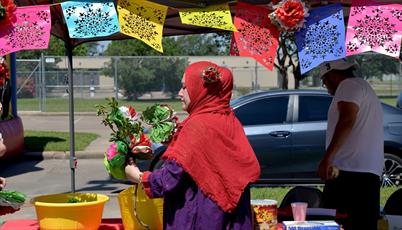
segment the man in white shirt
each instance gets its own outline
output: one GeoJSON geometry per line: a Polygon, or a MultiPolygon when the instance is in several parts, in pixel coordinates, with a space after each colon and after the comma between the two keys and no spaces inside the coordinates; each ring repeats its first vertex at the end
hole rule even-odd
{"type": "Polygon", "coordinates": [[[377,221],[379,214],[380,186],[380,178],[383,167],[383,139],[383,113],[381,105],[374,91],[365,80],[355,77],[353,73],[355,65],[342,59],[325,63],[320,66],[320,74],[323,84],[330,94],[334,96],[328,112],[328,124],[326,136],[326,151],[319,165],[317,173],[325,182],[323,198],[323,206],[327,208],[336,208],[338,212],[345,213],[347,217],[344,226],[344,230],[353,229],[377,230],[377,221]]]}

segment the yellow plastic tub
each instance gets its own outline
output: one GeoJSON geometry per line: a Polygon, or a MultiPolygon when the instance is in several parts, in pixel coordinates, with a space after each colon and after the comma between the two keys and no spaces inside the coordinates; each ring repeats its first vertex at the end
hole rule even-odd
{"type": "Polygon", "coordinates": [[[118,198],[122,219],[123,225],[125,230],[140,230],[147,229],[139,221],[148,226],[149,229],[154,230],[163,230],[163,199],[149,199],[145,193],[143,189],[142,185],[138,185],[137,193],[135,196],[135,187],[131,186],[118,194],[118,198]],[[136,199],[136,210],[137,216],[135,215],[134,208],[134,199],[136,199]]]}
{"type": "Polygon", "coordinates": [[[109,199],[109,197],[101,194],[83,193],[71,193],[67,194],[54,194],[35,197],[33,200],[39,224],[41,230],[95,230],[99,227],[101,223],[104,205],[109,199]],[[77,203],[70,203],[75,202],[77,203]]]}

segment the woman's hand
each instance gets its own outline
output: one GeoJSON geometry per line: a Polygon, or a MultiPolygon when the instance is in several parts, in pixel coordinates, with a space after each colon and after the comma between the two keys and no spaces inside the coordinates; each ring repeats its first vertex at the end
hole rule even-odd
{"type": "Polygon", "coordinates": [[[125,173],[128,180],[134,183],[139,183],[141,182],[141,178],[142,174],[139,169],[134,163],[132,159],[130,158],[127,165],[126,165],[125,169],[125,173]]]}
{"type": "Polygon", "coordinates": [[[1,190],[5,187],[6,183],[6,179],[2,177],[0,177],[0,190],[1,190]]]}

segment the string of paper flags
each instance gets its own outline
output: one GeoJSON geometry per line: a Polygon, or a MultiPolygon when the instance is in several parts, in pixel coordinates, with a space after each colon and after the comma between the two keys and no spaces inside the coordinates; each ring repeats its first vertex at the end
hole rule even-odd
{"type": "MultiPolygon", "coordinates": [[[[285,31],[295,35],[301,70],[302,74],[324,62],[368,51],[373,51],[394,57],[399,57],[402,33],[402,4],[381,4],[364,0],[353,0],[351,8],[348,23],[346,28],[341,4],[332,4],[315,8],[310,11],[302,0],[281,0],[270,6],[258,6],[240,2],[236,4],[236,15],[232,18],[229,5],[226,3],[200,8],[178,9],[182,23],[196,26],[216,28],[233,32],[230,54],[253,57],[268,69],[273,69],[280,32],[285,31]]],[[[168,7],[163,5],[143,0],[118,0],[116,7],[113,0],[74,0],[60,3],[70,38],[90,38],[107,36],[119,32],[142,41],[159,52],[163,52],[162,42],[163,30],[168,7]]],[[[40,49],[47,49],[50,37],[51,23],[50,5],[41,5],[22,7],[16,7],[11,0],[0,0],[0,56],[21,50],[40,49]]]]}

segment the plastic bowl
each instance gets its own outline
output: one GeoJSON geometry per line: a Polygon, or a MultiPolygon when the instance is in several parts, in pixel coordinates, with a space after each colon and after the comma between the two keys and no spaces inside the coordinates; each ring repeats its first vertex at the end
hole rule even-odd
{"type": "Polygon", "coordinates": [[[39,224],[41,230],[79,230],[83,229],[87,230],[98,229],[101,223],[104,205],[109,200],[108,196],[100,194],[84,193],[71,193],[67,194],[54,194],[35,197],[33,200],[39,224]],[[70,203],[74,201],[78,203],[70,203]]]}

